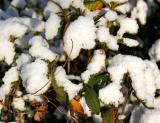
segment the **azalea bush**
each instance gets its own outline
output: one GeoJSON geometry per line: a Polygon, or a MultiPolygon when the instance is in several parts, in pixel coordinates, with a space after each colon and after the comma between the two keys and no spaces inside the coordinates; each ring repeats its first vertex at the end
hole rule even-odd
{"type": "Polygon", "coordinates": [[[160,123],[160,72],[159,68],[160,58],[160,16],[159,12],[160,8],[159,0],[82,0],[1,0],[0,3],[0,86],[0,122],[41,122],[96,123],[160,123]]]}

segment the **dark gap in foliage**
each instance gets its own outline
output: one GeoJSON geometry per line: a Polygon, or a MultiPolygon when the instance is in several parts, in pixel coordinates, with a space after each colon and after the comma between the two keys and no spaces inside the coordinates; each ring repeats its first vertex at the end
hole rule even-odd
{"type": "MultiPolygon", "coordinates": [[[[73,61],[69,61],[70,63],[69,62],[70,66],[70,72],[66,74],[72,74],[80,76],[82,72],[83,72],[87,69],[86,68],[92,57],[90,56],[93,56],[93,51],[91,50],[84,50],[82,49],[79,56],[75,59],[73,61]]],[[[67,71],[68,67],[67,69],[68,66],[66,64],[65,68],[67,71]]]]}
{"type": "Polygon", "coordinates": [[[131,55],[139,57],[143,59],[149,59],[149,56],[147,50],[145,48],[137,47],[127,47],[126,45],[119,43],[119,53],[126,55],[131,55]]]}
{"type": "Polygon", "coordinates": [[[2,78],[4,77],[6,70],[7,72],[10,67],[11,66],[9,66],[5,63],[0,63],[0,87],[3,83],[2,82],[2,78]]]}
{"type": "Polygon", "coordinates": [[[159,62],[157,62],[158,67],[160,70],[160,60],[159,62]]]}

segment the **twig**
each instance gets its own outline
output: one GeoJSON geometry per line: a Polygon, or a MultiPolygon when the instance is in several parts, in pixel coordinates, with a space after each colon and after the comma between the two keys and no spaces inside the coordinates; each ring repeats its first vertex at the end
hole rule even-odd
{"type": "MultiPolygon", "coordinates": [[[[57,106],[56,104],[55,104],[51,101],[50,101],[48,97],[42,94],[43,97],[51,104],[61,113],[67,116],[68,116],[67,113],[62,112],[57,106]]],[[[76,118],[75,118],[71,116],[69,117],[77,123],[79,123],[76,118]]]]}
{"type": "Polygon", "coordinates": [[[64,14],[64,11],[62,7],[56,2],[52,0],[48,0],[50,1],[59,7],[64,14]]]}

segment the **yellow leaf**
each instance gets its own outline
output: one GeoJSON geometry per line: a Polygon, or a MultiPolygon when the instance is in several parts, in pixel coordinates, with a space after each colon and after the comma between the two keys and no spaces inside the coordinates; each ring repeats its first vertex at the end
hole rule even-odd
{"type": "Polygon", "coordinates": [[[101,0],[99,0],[95,2],[89,2],[85,4],[86,8],[87,8],[92,11],[94,10],[98,10],[102,9],[104,4],[103,3],[101,0]]]}
{"type": "Polygon", "coordinates": [[[83,115],[84,114],[84,110],[82,106],[79,102],[79,101],[74,98],[70,101],[70,109],[74,112],[78,114],[83,115]]]}

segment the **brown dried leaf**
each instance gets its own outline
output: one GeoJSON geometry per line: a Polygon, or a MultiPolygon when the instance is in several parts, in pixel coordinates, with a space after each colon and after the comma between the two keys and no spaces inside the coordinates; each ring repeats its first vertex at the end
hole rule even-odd
{"type": "Polygon", "coordinates": [[[38,107],[36,112],[34,116],[34,120],[37,121],[41,121],[45,113],[48,109],[48,104],[44,104],[42,105],[39,107],[38,107]]]}
{"type": "Polygon", "coordinates": [[[21,123],[24,118],[24,113],[19,113],[16,119],[16,123],[21,123]]]}
{"type": "Polygon", "coordinates": [[[34,116],[34,120],[37,121],[41,121],[43,117],[43,113],[41,112],[36,112],[34,116]]]}
{"type": "Polygon", "coordinates": [[[40,103],[38,101],[34,100],[32,101],[31,102],[31,106],[35,108],[39,107],[40,105],[40,103]]]}

